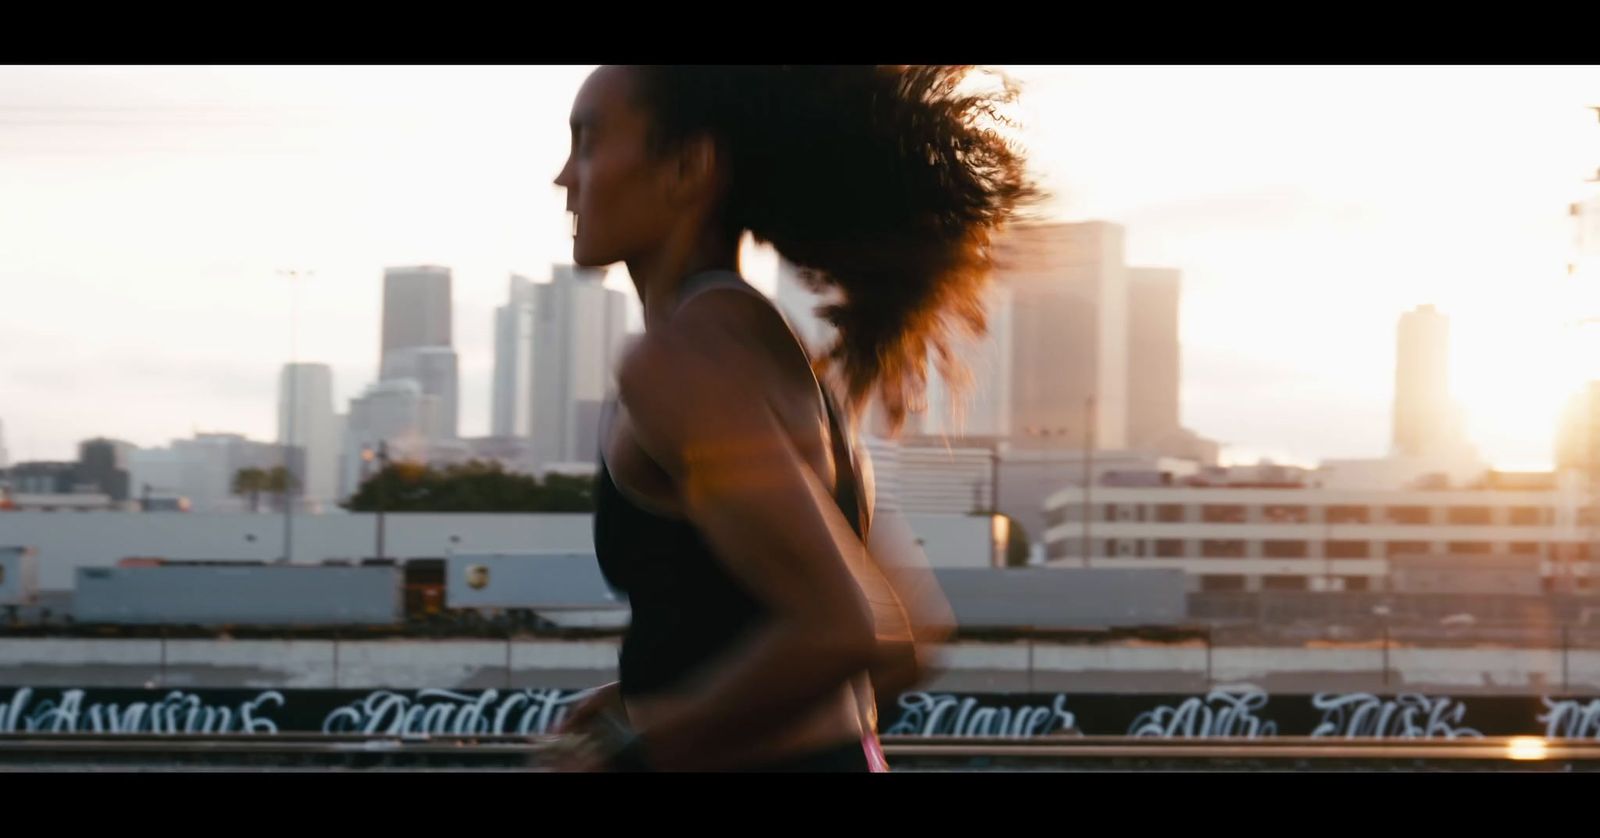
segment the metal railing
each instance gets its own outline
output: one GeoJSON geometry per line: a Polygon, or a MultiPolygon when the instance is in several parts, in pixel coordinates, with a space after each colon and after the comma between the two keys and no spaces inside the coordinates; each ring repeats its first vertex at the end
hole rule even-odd
{"type": "MultiPolygon", "coordinates": [[[[1600,741],[1513,737],[1446,739],[1338,739],[1295,737],[1244,739],[1163,739],[1124,737],[1042,737],[1025,739],[884,737],[884,750],[895,771],[1373,771],[1493,770],[1574,771],[1600,770],[1600,741]]],[[[380,737],[312,734],[244,735],[58,734],[29,733],[0,735],[0,770],[354,770],[551,771],[551,737],[441,736],[380,737]]]]}

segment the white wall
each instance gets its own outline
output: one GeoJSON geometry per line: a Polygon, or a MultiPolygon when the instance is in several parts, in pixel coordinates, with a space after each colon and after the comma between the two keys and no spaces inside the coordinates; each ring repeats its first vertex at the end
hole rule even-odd
{"type": "Polygon", "coordinates": [[[987,516],[945,515],[912,515],[905,517],[927,556],[930,566],[938,568],[986,568],[992,566],[991,518],[987,516]]]}
{"type": "MultiPolygon", "coordinates": [[[[85,512],[0,512],[0,546],[31,546],[37,550],[40,589],[63,590],[72,588],[76,566],[111,566],[125,557],[158,557],[174,559],[275,560],[283,554],[284,521],[281,515],[85,512]]],[[[513,552],[548,550],[593,551],[592,517],[581,514],[386,514],[385,554],[389,557],[443,557],[449,552],[513,552]]],[[[375,556],[376,514],[331,514],[294,517],[294,561],[313,563],[326,558],[362,558],[375,556]]],[[[909,516],[912,529],[923,539],[932,564],[939,567],[988,566],[989,542],[987,519],[961,516],[909,516]]]]}

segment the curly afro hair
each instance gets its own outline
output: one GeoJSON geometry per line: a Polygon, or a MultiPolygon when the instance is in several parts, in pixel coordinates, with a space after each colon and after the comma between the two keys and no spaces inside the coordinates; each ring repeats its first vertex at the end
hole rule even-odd
{"type": "Polygon", "coordinates": [[[969,376],[952,351],[952,336],[958,330],[975,337],[986,333],[983,294],[993,269],[992,236],[1040,193],[1025,171],[1024,157],[997,129],[1007,122],[998,109],[1015,98],[1018,87],[999,73],[997,90],[967,87],[971,66],[773,66],[639,66],[631,68],[636,101],[652,118],[650,142],[659,151],[694,137],[711,136],[728,162],[729,182],[722,219],[734,236],[747,231],[800,269],[802,280],[831,300],[816,311],[836,328],[837,339],[813,360],[820,374],[836,381],[855,415],[876,395],[892,432],[900,429],[908,412],[923,409],[930,360],[955,390],[963,389],[969,376]]]}

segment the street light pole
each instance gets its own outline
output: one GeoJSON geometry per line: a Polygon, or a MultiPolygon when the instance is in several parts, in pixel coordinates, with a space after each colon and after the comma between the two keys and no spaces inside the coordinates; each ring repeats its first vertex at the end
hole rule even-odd
{"type": "Polygon", "coordinates": [[[1083,480],[1083,529],[1082,562],[1085,568],[1090,567],[1091,537],[1093,461],[1095,399],[1092,395],[1085,400],[1084,469],[1083,480]]]}
{"type": "Polygon", "coordinates": [[[992,514],[1000,514],[999,500],[1000,496],[1000,469],[1002,441],[996,436],[991,446],[991,505],[992,514]]]}
{"type": "Polygon", "coordinates": [[[1386,691],[1389,685],[1390,653],[1390,620],[1391,610],[1387,604],[1380,604],[1372,609],[1374,615],[1380,617],[1382,632],[1381,638],[1382,650],[1382,659],[1381,682],[1386,691]]]}
{"type": "Polygon", "coordinates": [[[995,523],[995,515],[1000,515],[1000,438],[996,437],[989,447],[989,565],[1002,569],[1005,563],[1000,556],[1000,529],[995,523]]]}
{"type": "Polygon", "coordinates": [[[991,467],[990,506],[991,564],[997,563],[1001,567],[1007,566],[999,544],[1000,535],[996,517],[1002,515],[999,504],[1000,494],[1000,467],[1004,440],[996,435],[990,447],[991,467]]]}
{"type": "Polygon", "coordinates": [[[1329,518],[1328,504],[1324,504],[1320,507],[1323,520],[1323,536],[1322,545],[1324,580],[1323,593],[1331,593],[1333,589],[1332,580],[1331,551],[1331,522],[1329,518]]]}
{"type": "MultiPolygon", "coordinates": [[[[1585,484],[1589,529],[1582,557],[1588,585],[1592,587],[1598,582],[1595,571],[1600,561],[1600,380],[1590,367],[1587,384],[1586,415],[1582,424],[1587,448],[1585,484]]],[[[1595,267],[1600,261],[1600,241],[1595,241],[1589,231],[1596,228],[1593,221],[1584,217],[1582,213],[1592,212],[1599,203],[1591,192],[1587,208],[1580,204],[1574,204],[1578,220],[1577,247],[1568,273],[1577,273],[1579,282],[1596,282],[1595,267]]],[[[1566,578],[1562,580],[1569,594],[1576,588],[1574,563],[1579,559],[1574,549],[1561,549],[1557,568],[1566,578]]],[[[1593,328],[1600,318],[1593,309],[1582,312],[1587,315],[1578,321],[1578,329],[1593,328]]],[[[1594,177],[1587,179],[1587,183],[1600,184],[1600,168],[1594,177]]],[[[1600,122],[1600,106],[1588,106],[1596,117],[1600,122]]]]}
{"type": "MultiPolygon", "coordinates": [[[[1040,469],[1048,497],[1064,490],[1070,483],[1067,471],[1070,465],[1064,455],[1064,442],[1058,443],[1054,441],[1057,437],[1063,440],[1070,434],[1070,428],[1066,426],[1056,426],[1040,427],[1028,426],[1022,430],[1025,437],[1044,440],[1039,449],[1040,469]],[[1049,462],[1057,454],[1062,454],[1059,464],[1049,462]]],[[[1048,561],[1051,542],[1050,534],[1055,528],[1047,516],[1041,537],[1048,561]]],[[[1063,507],[1060,523],[1068,523],[1063,507]]]]}
{"type": "Polygon", "coordinates": [[[377,490],[378,504],[376,523],[377,530],[376,539],[376,558],[381,561],[384,557],[385,527],[384,519],[386,502],[384,487],[384,473],[387,469],[389,462],[386,440],[380,440],[378,445],[377,454],[379,465],[379,470],[377,490]]]}

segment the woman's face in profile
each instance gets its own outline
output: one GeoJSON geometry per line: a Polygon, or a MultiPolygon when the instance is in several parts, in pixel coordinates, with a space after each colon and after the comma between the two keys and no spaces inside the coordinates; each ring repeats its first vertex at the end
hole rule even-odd
{"type": "Polygon", "coordinates": [[[666,199],[666,158],[652,155],[647,147],[649,115],[633,101],[632,80],[626,68],[610,66],[595,70],[580,89],[571,112],[572,150],[555,183],[567,190],[566,209],[573,214],[574,262],[579,266],[600,267],[628,259],[654,246],[666,236],[671,215],[666,199]]]}

